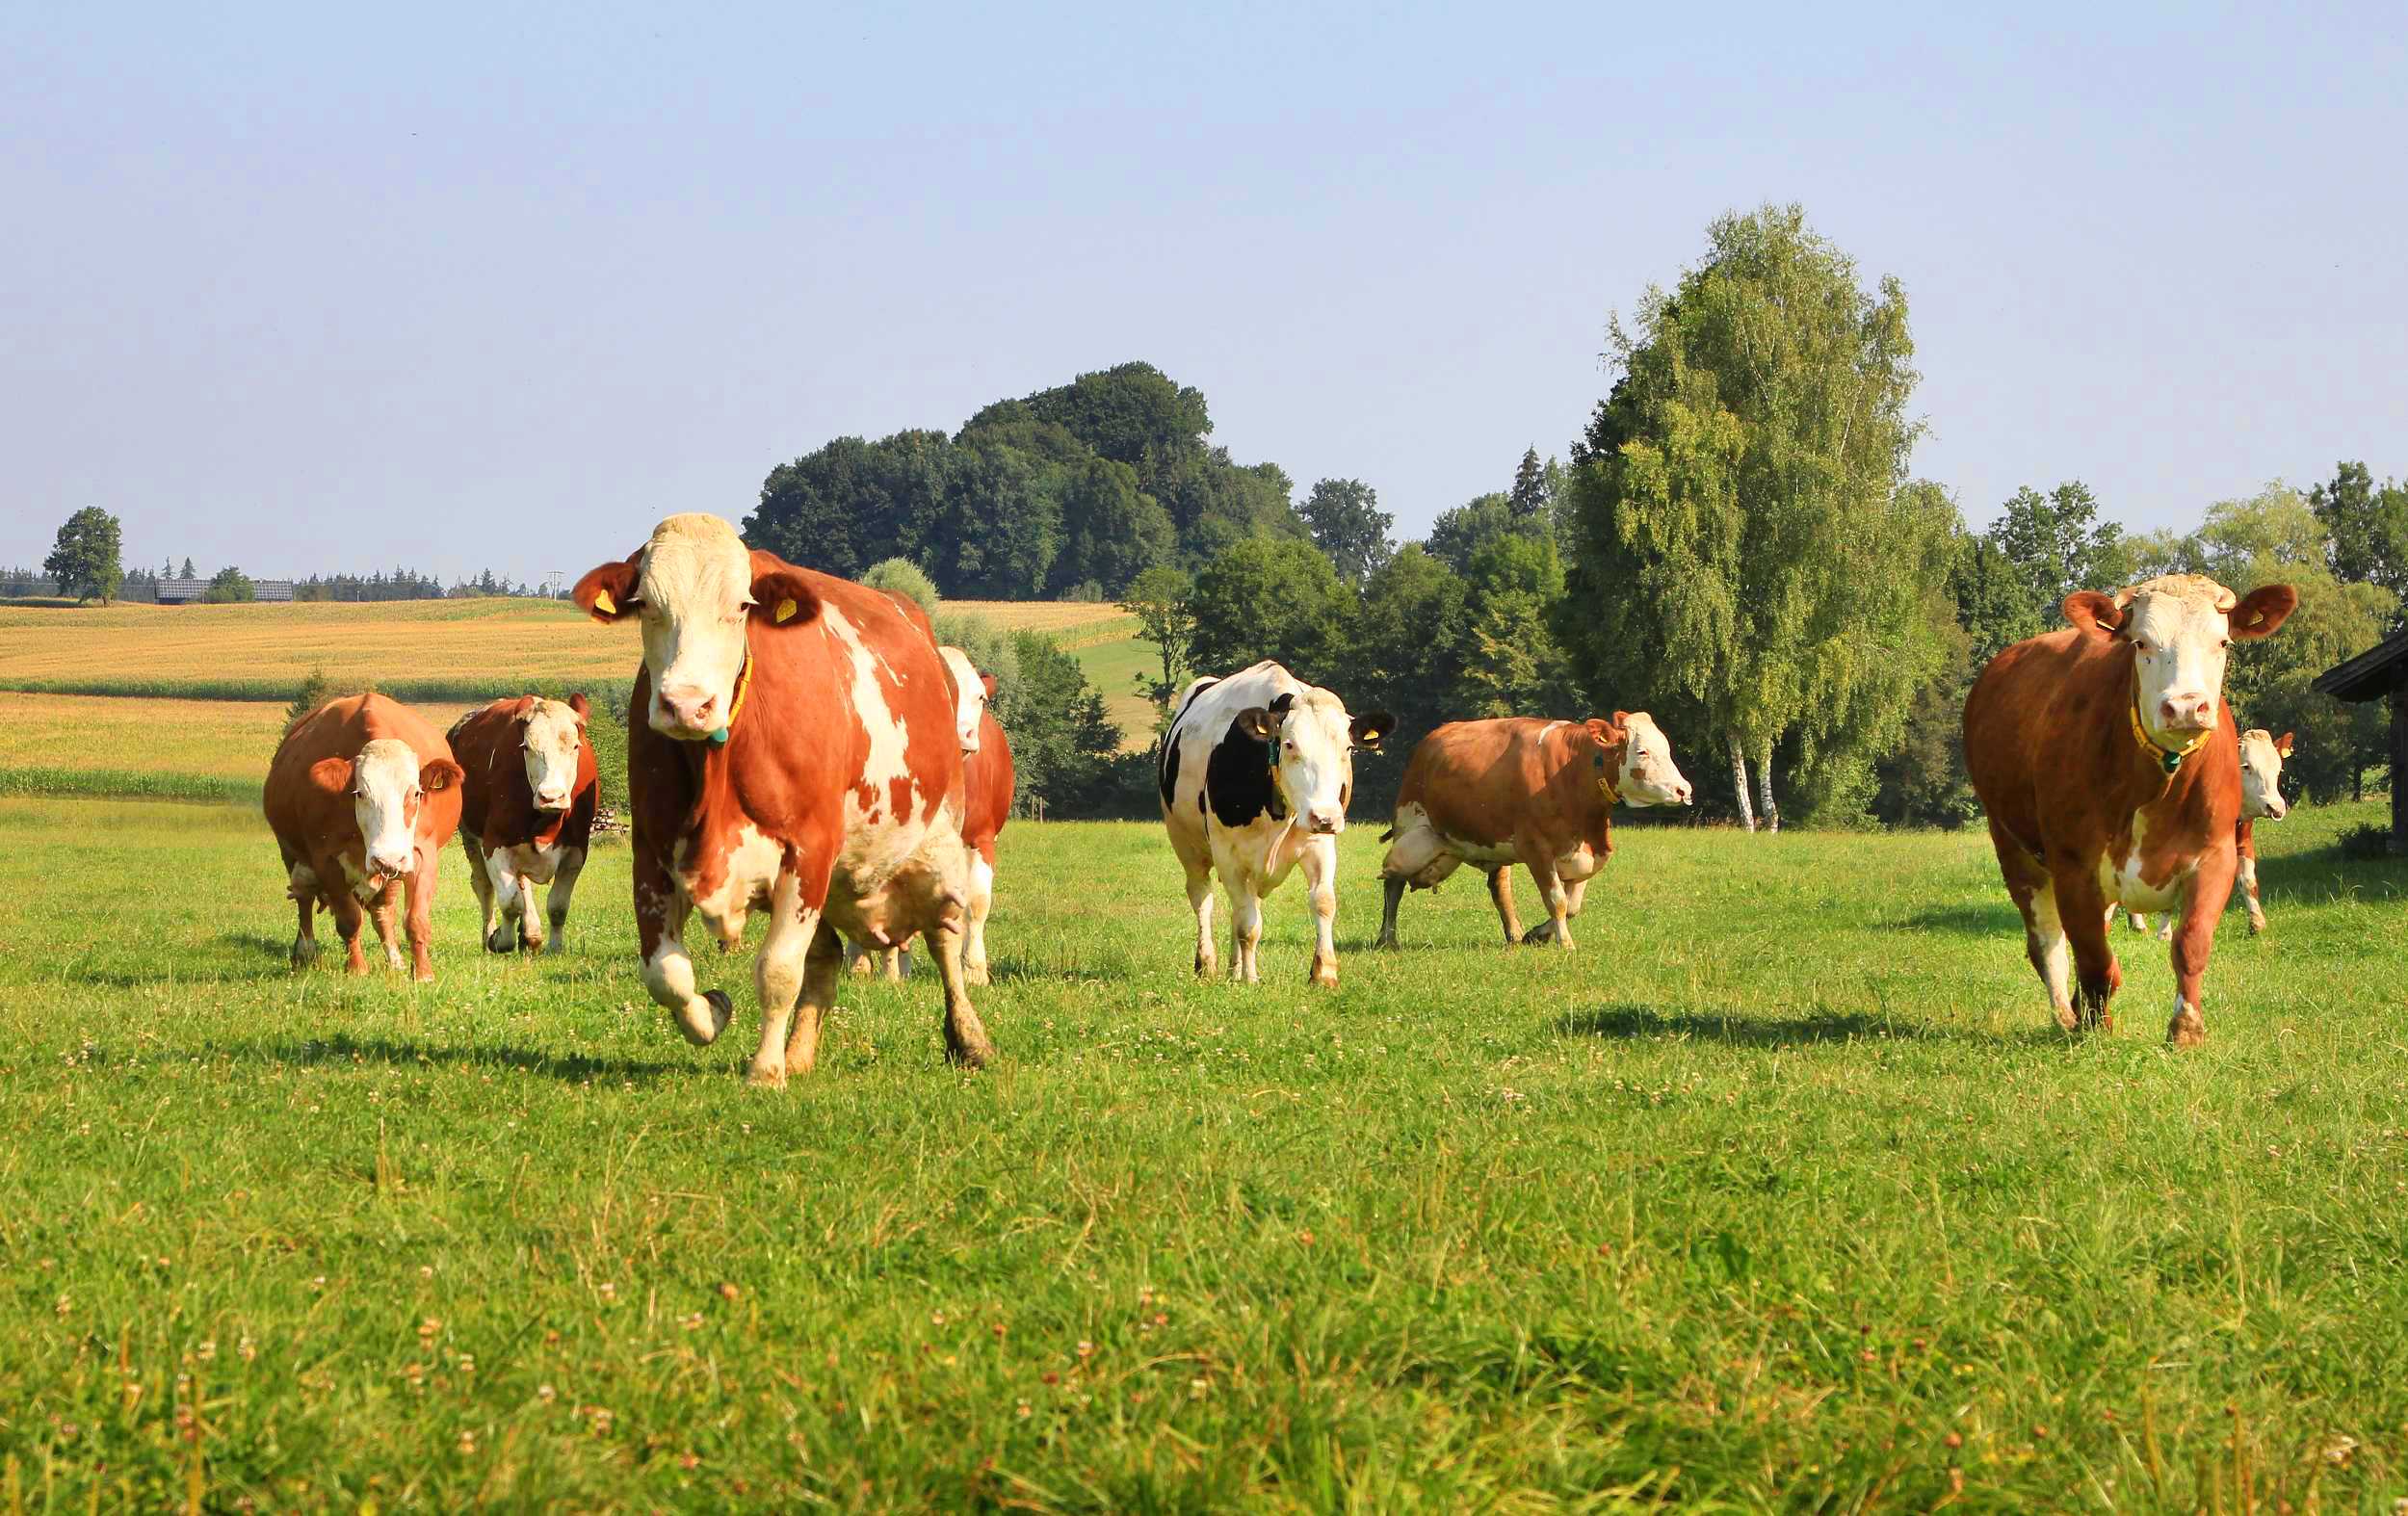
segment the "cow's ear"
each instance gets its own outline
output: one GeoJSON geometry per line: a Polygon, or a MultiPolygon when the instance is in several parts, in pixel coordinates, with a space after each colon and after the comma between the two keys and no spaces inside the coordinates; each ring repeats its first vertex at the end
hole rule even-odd
{"type": "Polygon", "coordinates": [[[2271,635],[2297,606],[2299,593],[2290,585],[2270,585],[2260,588],[2241,599],[2228,614],[2231,637],[2238,639],[2252,640],[2271,635]]]}
{"type": "Polygon", "coordinates": [[[2287,759],[2291,755],[2293,748],[2294,733],[2287,731],[2273,744],[2276,752],[2287,759]]]}
{"type": "Polygon", "coordinates": [[[1269,742],[1275,737],[1280,723],[1268,708],[1250,707],[1239,711],[1233,721],[1234,728],[1254,741],[1269,742]]]}
{"type": "Polygon", "coordinates": [[[772,554],[757,549],[751,554],[754,573],[750,590],[755,615],[772,626],[798,627],[815,620],[821,611],[821,599],[799,571],[772,554]]]}
{"type": "Polygon", "coordinates": [[[624,561],[601,564],[583,576],[571,591],[572,600],[596,620],[608,624],[628,614],[637,605],[636,588],[640,576],[641,550],[624,561]]]}
{"type": "Polygon", "coordinates": [[[1626,726],[1631,713],[1621,710],[1617,710],[1612,713],[1611,721],[1615,726],[1626,726]]]}
{"type": "Polygon", "coordinates": [[[2068,594],[2062,603],[2062,614],[2069,624],[2083,631],[2097,630],[2111,633],[2122,625],[2126,613],[2110,596],[2095,590],[2083,589],[2068,594]]]}
{"type": "Polygon", "coordinates": [[[987,698],[991,700],[995,695],[998,686],[997,678],[993,674],[982,673],[980,678],[987,698]]]}
{"type": "Polygon", "coordinates": [[[1380,709],[1355,717],[1351,722],[1350,733],[1355,745],[1376,752],[1384,737],[1396,726],[1396,718],[1390,713],[1380,709]]]}
{"type": "Polygon", "coordinates": [[[313,765],[308,772],[312,783],[328,795],[339,796],[351,791],[353,777],[353,766],[351,760],[340,757],[327,757],[313,765]]]}
{"type": "Polygon", "coordinates": [[[1282,693],[1274,698],[1269,708],[1273,713],[1284,718],[1293,707],[1296,695],[1291,692],[1282,693]]]}
{"type": "Polygon", "coordinates": [[[570,694],[565,702],[574,715],[581,729],[587,725],[590,708],[587,695],[581,692],[575,692],[570,694]]]}
{"type": "Polygon", "coordinates": [[[419,776],[420,788],[430,794],[459,784],[464,778],[464,770],[456,762],[447,758],[438,758],[422,763],[419,776]]]}
{"type": "Polygon", "coordinates": [[[1592,718],[1584,723],[1586,730],[1602,745],[1611,747],[1627,741],[1628,731],[1622,723],[1629,713],[1617,711],[1612,720],[1600,718],[1592,718]]]}

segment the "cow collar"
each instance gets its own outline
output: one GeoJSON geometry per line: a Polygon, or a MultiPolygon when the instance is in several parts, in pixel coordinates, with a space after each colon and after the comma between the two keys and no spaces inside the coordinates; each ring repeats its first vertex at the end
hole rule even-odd
{"type": "Polygon", "coordinates": [[[2169,781],[2184,760],[2207,742],[2215,730],[2214,725],[2202,730],[2179,746],[2169,747],[2150,733],[2141,718],[2138,672],[2135,667],[2133,698],[2128,713],[2133,733],[2138,745],[2156,760],[2169,781]]]}
{"type": "Polygon", "coordinates": [[[711,733],[707,740],[713,746],[723,746],[729,741],[733,726],[740,714],[748,691],[752,663],[747,644],[746,660],[740,670],[731,700],[726,721],[711,733]]]}
{"type": "Polygon", "coordinates": [[[1619,795],[1609,774],[1606,762],[1606,753],[1601,750],[1595,754],[1593,760],[1597,774],[1596,782],[1599,791],[1609,809],[1619,803],[1619,795]]]}

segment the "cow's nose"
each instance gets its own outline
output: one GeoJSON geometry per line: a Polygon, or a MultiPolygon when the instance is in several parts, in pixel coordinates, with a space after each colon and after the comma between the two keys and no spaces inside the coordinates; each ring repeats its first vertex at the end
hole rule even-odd
{"type": "Polygon", "coordinates": [[[2176,693],[2168,696],[2160,702],[2161,724],[2168,729],[2199,730],[2214,724],[2214,707],[2207,696],[2189,693],[2176,693]]]}
{"type": "Polygon", "coordinates": [[[1315,810],[1308,816],[1308,825],[1311,832],[1318,835],[1334,835],[1342,829],[1343,816],[1333,812],[1315,810]]]}
{"type": "Polygon", "coordinates": [[[547,809],[563,809],[567,803],[567,796],[564,790],[558,788],[548,788],[538,792],[537,797],[538,804],[547,809]]]}
{"type": "Polygon", "coordinates": [[[1685,782],[1678,788],[1678,797],[1681,803],[1686,806],[1693,804],[1693,791],[1691,786],[1685,782]]]}
{"type": "Polygon", "coordinates": [[[397,853],[380,849],[371,859],[376,872],[390,876],[403,876],[411,871],[412,855],[406,851],[397,853]]]}
{"type": "Polygon", "coordinates": [[[664,689],[659,695],[660,703],[675,723],[690,730],[707,730],[713,725],[718,704],[717,695],[691,689],[664,689]]]}

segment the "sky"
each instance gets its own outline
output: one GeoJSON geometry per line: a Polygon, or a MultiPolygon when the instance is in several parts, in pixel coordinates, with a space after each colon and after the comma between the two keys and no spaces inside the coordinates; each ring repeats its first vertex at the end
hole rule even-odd
{"type": "Polygon", "coordinates": [[[1372,483],[1403,535],[1508,478],[1524,448],[1564,454],[1608,385],[1606,322],[1693,263],[1717,214],[1792,200],[1872,279],[1894,274],[1908,293],[1927,435],[1913,458],[1979,526],[2018,485],[2081,478],[2131,527],[2180,527],[2279,476],[2305,487],[2345,457],[2408,475],[2408,208],[2397,157],[2408,137],[2408,34],[2394,7],[1819,7],[1024,5],[74,6],[0,2],[0,563],[39,563],[69,512],[95,504],[121,517],[129,567],[174,558],[268,576],[395,566],[535,580],[625,555],[667,512],[746,513],[769,468],[840,435],[957,426],[982,405],[1138,357],[1200,389],[1234,457],[1372,483]]]}

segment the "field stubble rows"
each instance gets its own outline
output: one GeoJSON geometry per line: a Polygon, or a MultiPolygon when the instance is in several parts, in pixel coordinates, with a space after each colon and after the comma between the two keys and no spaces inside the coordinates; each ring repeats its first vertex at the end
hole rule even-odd
{"type": "Polygon", "coordinates": [[[1477,879],[1407,901],[1400,954],[1364,951],[1378,917],[1372,828],[1344,839],[1340,992],[1308,992],[1301,894],[1272,900],[1263,987],[1192,983],[1178,872],[1152,826],[1023,823],[1007,832],[985,1014],[1004,1058],[978,1077],[944,1068],[931,985],[848,985],[819,1073],[779,1096],[740,1085],[752,1032],[747,950],[704,965],[746,1007],[718,1049],[688,1051],[644,998],[634,964],[623,849],[598,853],[562,957],[483,957],[457,853],[442,888],[435,986],[283,969],[291,924],[265,827],[230,807],[0,799],[0,1456],[29,1507],[458,1505],[1144,1508],[2177,1508],[2279,1500],[2377,1511],[2408,1490],[2408,1064],[2399,928],[2408,869],[2342,861],[2333,838],[2372,810],[2327,809],[2264,829],[2270,935],[2228,922],[2209,982],[2210,1047],[2176,1057],[2159,1041],[2172,980],[2159,946],[2128,937],[2119,1030],[2080,1042],[2055,1032],[1980,839],[1629,829],[1570,954],[1499,949],[1477,879]]]}

